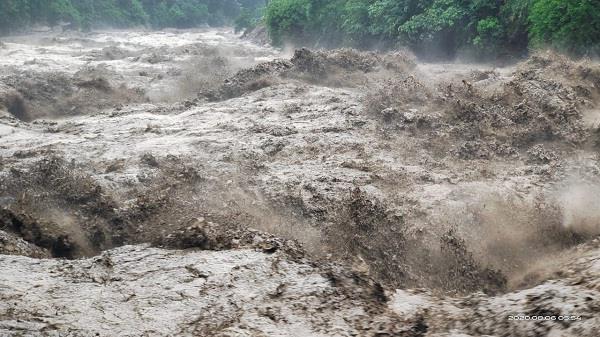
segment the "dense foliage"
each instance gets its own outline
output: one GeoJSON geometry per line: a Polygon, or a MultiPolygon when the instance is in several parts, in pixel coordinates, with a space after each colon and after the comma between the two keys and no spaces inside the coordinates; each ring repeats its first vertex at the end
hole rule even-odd
{"type": "Polygon", "coordinates": [[[389,47],[399,45],[407,45],[424,55],[433,55],[448,57],[461,53],[482,57],[512,55],[525,52],[528,46],[552,45],[560,49],[579,54],[597,50],[600,42],[600,1],[594,0],[374,0],[272,0],[267,7],[265,15],[267,25],[275,43],[289,42],[325,46],[348,45],[358,47],[389,47]]]}
{"type": "Polygon", "coordinates": [[[63,22],[70,23],[79,28],[86,29],[103,26],[120,27],[138,26],[187,28],[206,24],[214,26],[231,24],[239,31],[254,27],[263,16],[275,45],[287,42],[325,47],[350,46],[362,48],[409,46],[422,56],[450,58],[459,55],[478,57],[500,57],[525,53],[529,47],[541,47],[548,46],[577,55],[598,55],[600,51],[600,0],[0,0],[0,33],[9,33],[35,23],[52,25],[63,22]]]}
{"type": "Polygon", "coordinates": [[[256,8],[264,6],[265,0],[0,0],[0,32],[7,33],[15,31],[32,24],[45,24],[54,25],[61,22],[70,23],[78,27],[86,29],[96,26],[124,27],[142,25],[158,28],[170,27],[185,28],[197,26],[204,24],[215,25],[231,24],[240,14],[249,11],[254,13],[256,8]]]}
{"type": "Polygon", "coordinates": [[[531,11],[531,27],[530,31],[533,44],[551,44],[558,49],[577,54],[591,54],[598,55],[600,51],[600,0],[536,0],[531,11]]]}

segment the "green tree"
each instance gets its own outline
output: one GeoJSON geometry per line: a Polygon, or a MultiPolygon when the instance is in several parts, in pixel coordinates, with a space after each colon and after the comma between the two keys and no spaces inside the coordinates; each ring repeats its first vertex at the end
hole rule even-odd
{"type": "Polygon", "coordinates": [[[426,8],[422,13],[413,16],[399,27],[400,31],[403,35],[403,37],[410,45],[419,50],[435,53],[435,54],[442,53],[447,57],[452,57],[463,40],[464,30],[467,26],[468,10],[458,2],[453,0],[435,0],[430,7],[426,8]]]}
{"type": "Polygon", "coordinates": [[[272,39],[275,44],[282,44],[286,39],[291,41],[300,42],[306,41],[308,37],[309,17],[309,13],[312,5],[310,0],[272,0],[266,10],[265,17],[268,28],[272,39]]]}
{"type": "Polygon", "coordinates": [[[254,9],[264,5],[264,0],[97,0],[0,0],[0,33],[9,33],[35,23],[54,25],[62,21],[78,25],[84,29],[90,29],[95,26],[125,27],[140,25],[150,25],[156,28],[173,27],[188,28],[208,23],[219,24],[230,24],[242,12],[242,4],[249,9],[254,9]]]}
{"type": "Polygon", "coordinates": [[[53,0],[48,2],[47,7],[47,11],[45,12],[46,20],[45,20],[48,24],[53,25],[57,24],[60,21],[65,21],[74,23],[79,24],[81,21],[81,17],[79,12],[73,5],[70,0],[53,0]]]}
{"type": "Polygon", "coordinates": [[[431,3],[431,1],[407,0],[378,0],[371,3],[369,7],[369,15],[371,22],[369,31],[373,34],[378,35],[382,35],[389,39],[398,39],[400,32],[400,27],[412,17],[417,14],[422,13],[431,3]]]}
{"type": "Polygon", "coordinates": [[[476,28],[477,34],[473,40],[474,45],[482,55],[490,56],[497,55],[502,42],[503,41],[504,33],[502,25],[497,17],[488,17],[479,21],[476,28]]]}
{"type": "Polygon", "coordinates": [[[600,52],[600,1],[596,0],[536,0],[533,5],[529,18],[531,23],[530,32],[530,36],[534,46],[549,45],[561,50],[578,55],[580,55],[600,52]]]}
{"type": "Polygon", "coordinates": [[[234,27],[236,33],[238,33],[248,29],[254,28],[258,22],[258,18],[255,12],[255,10],[244,8],[238,17],[234,21],[235,26],[234,27]]]}
{"type": "Polygon", "coordinates": [[[499,18],[503,29],[503,51],[510,54],[521,54],[527,51],[529,40],[528,36],[529,24],[529,11],[533,0],[508,0],[501,6],[499,18]]]}
{"type": "Polygon", "coordinates": [[[30,24],[31,20],[31,14],[30,2],[27,0],[2,0],[0,3],[0,31],[3,33],[9,33],[25,25],[30,24]]]}

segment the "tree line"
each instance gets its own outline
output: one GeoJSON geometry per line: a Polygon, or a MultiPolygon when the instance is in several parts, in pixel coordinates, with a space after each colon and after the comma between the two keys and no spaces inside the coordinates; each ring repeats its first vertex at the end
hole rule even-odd
{"type": "Polygon", "coordinates": [[[524,54],[530,48],[549,46],[576,55],[597,55],[600,50],[600,0],[376,0],[271,0],[266,10],[265,21],[275,44],[281,44],[287,41],[297,44],[308,44],[328,47],[344,45],[362,48],[408,46],[423,56],[435,55],[447,58],[461,55],[487,58],[524,54]]]}
{"type": "Polygon", "coordinates": [[[114,27],[121,28],[135,26],[187,28],[203,25],[219,26],[234,25],[237,31],[253,27],[262,19],[268,28],[272,40],[276,46],[288,42],[298,45],[325,47],[345,46],[382,49],[409,46],[421,56],[432,56],[451,58],[462,55],[480,58],[493,58],[525,54],[529,49],[548,46],[578,56],[600,54],[600,0],[0,0],[0,34],[12,33],[34,24],[55,25],[63,21],[83,30],[99,27],[114,27]]]}
{"type": "Polygon", "coordinates": [[[64,22],[84,30],[96,27],[115,27],[119,28],[135,26],[147,26],[155,28],[171,27],[176,28],[188,28],[207,24],[213,26],[218,26],[232,24],[242,13],[255,12],[257,8],[264,6],[266,0],[0,0],[0,33],[13,33],[34,24],[41,24],[54,25],[64,22]]]}

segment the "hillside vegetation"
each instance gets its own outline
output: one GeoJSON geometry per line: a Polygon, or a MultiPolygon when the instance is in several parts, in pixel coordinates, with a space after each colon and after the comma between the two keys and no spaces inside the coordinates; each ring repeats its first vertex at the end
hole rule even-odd
{"type": "Polygon", "coordinates": [[[420,57],[446,59],[460,57],[471,59],[503,59],[525,55],[529,49],[550,47],[573,56],[597,56],[600,49],[600,0],[332,0],[1,0],[0,5],[0,34],[13,33],[35,24],[54,25],[67,22],[73,28],[85,30],[100,27],[122,28],[136,26],[156,28],[190,28],[204,25],[217,26],[234,25],[237,32],[253,27],[263,18],[274,44],[332,48],[344,46],[366,49],[390,49],[410,46],[420,57]]]}
{"type": "Polygon", "coordinates": [[[409,46],[422,55],[452,57],[462,53],[478,57],[504,56],[525,53],[528,47],[552,46],[562,51],[578,55],[597,53],[600,45],[600,0],[477,0],[473,1],[459,0],[271,0],[266,11],[266,22],[275,43],[282,44],[285,40],[297,44],[314,44],[327,47],[345,45],[363,48],[409,46]]]}
{"type": "Polygon", "coordinates": [[[33,24],[43,24],[54,25],[61,22],[70,23],[77,28],[86,29],[105,26],[120,28],[134,26],[149,26],[155,28],[173,27],[178,28],[189,28],[206,24],[216,26],[230,24],[242,13],[253,12],[260,6],[264,4],[264,0],[1,0],[0,5],[0,32],[5,34],[17,31],[33,24]]]}

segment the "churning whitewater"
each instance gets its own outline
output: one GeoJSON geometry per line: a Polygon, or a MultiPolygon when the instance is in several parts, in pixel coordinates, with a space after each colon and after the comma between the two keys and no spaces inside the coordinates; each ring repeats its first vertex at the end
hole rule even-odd
{"type": "Polygon", "coordinates": [[[0,50],[0,336],[406,336],[566,336],[597,337],[600,330],[600,196],[600,64],[589,60],[575,61],[553,53],[538,53],[519,63],[499,68],[483,64],[422,64],[407,50],[382,53],[343,49],[328,51],[301,49],[279,50],[240,38],[227,29],[151,31],[46,32],[2,38],[0,50]]]}

